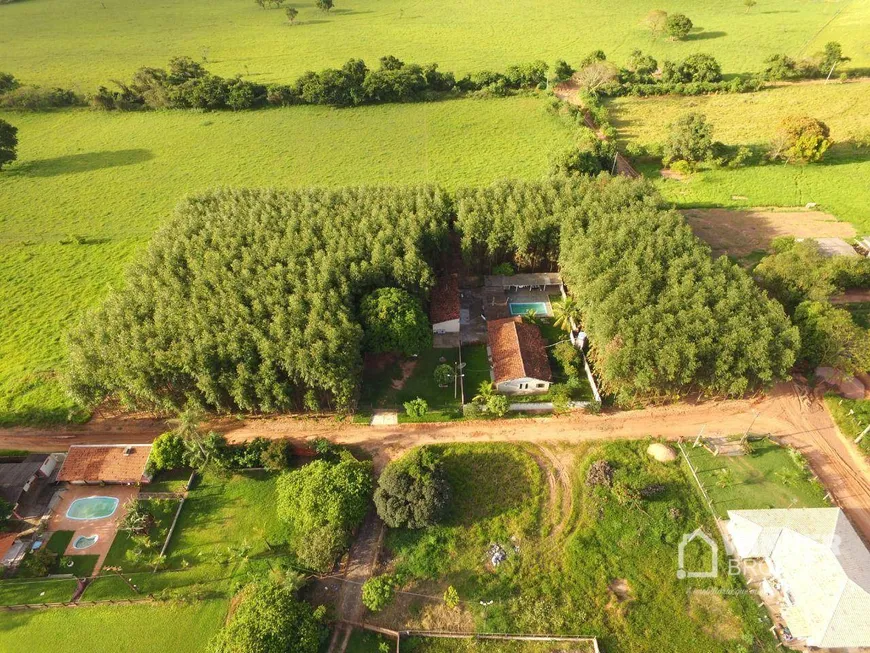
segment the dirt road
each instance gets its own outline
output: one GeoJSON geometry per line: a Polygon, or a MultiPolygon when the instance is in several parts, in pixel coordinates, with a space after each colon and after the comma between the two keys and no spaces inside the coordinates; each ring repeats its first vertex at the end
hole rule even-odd
{"type": "MultiPolygon", "coordinates": [[[[840,435],[822,403],[809,397],[796,385],[788,383],[778,386],[766,396],[752,399],[690,403],[633,411],[621,411],[598,416],[580,414],[554,419],[521,419],[487,422],[456,422],[375,427],[337,422],[333,419],[302,419],[286,417],[238,421],[233,419],[220,420],[209,426],[227,435],[229,441],[245,441],[256,437],[287,438],[303,441],[322,436],[339,443],[357,446],[371,453],[377,467],[409,448],[423,444],[456,441],[492,441],[571,442],[600,439],[635,439],[651,436],[673,439],[694,437],[703,425],[707,436],[739,434],[750,428],[753,433],[769,433],[796,447],[806,455],[816,473],[856,526],[870,543],[870,466],[851,443],[840,435]]],[[[141,443],[150,441],[166,428],[159,420],[95,420],[84,426],[46,431],[23,428],[0,430],[0,449],[17,448],[35,451],[59,451],[75,443],[141,443]]]]}

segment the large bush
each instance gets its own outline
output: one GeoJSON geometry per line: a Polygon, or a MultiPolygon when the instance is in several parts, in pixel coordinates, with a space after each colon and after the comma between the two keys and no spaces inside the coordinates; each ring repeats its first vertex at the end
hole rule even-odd
{"type": "Polygon", "coordinates": [[[663,149],[663,161],[667,166],[676,161],[685,161],[692,167],[713,157],[713,142],[712,138],[713,128],[707,121],[705,115],[695,112],[682,115],[669,126],[669,133],[663,149]]]}
{"type": "Polygon", "coordinates": [[[182,436],[173,431],[161,434],[153,442],[149,462],[155,470],[170,470],[185,467],[187,463],[187,447],[182,436]]]}
{"type": "Polygon", "coordinates": [[[431,347],[433,338],[430,324],[419,299],[408,292],[399,288],[381,288],[363,297],[360,306],[361,319],[364,332],[364,343],[366,351],[375,352],[396,352],[408,355],[416,355],[431,347]]]}
{"type": "Polygon", "coordinates": [[[709,248],[695,237],[680,214],[662,208],[661,201],[647,183],[620,178],[587,180],[580,177],[533,182],[505,182],[459,195],[457,223],[465,254],[471,260],[533,257],[534,264],[545,268],[559,261],[562,273],[581,309],[583,326],[591,341],[590,355],[605,390],[624,404],[639,399],[666,398],[697,390],[718,395],[736,395],[786,377],[796,358],[799,336],[779,304],[767,298],[747,274],[724,258],[712,260],[709,248]]]}
{"type": "Polygon", "coordinates": [[[238,605],[226,624],[210,644],[209,650],[214,653],[317,653],[326,634],[323,608],[314,609],[310,604],[297,600],[290,590],[273,583],[260,582],[248,585],[240,593],[238,605]]]}
{"type": "Polygon", "coordinates": [[[808,301],[800,304],[795,311],[794,320],[800,331],[802,348],[801,355],[810,367],[825,366],[832,367],[848,374],[870,371],[870,333],[865,329],[855,324],[849,312],[824,301],[818,302],[808,301]]]}
{"type": "Polygon", "coordinates": [[[109,295],[101,307],[87,315],[70,337],[68,387],[75,398],[88,406],[113,393],[128,405],[173,410],[189,404],[227,411],[274,411],[304,408],[311,389],[335,405],[348,407],[355,399],[361,367],[363,330],[357,320],[359,299],[374,288],[389,285],[421,293],[433,286],[434,276],[430,263],[445,239],[450,201],[439,189],[424,187],[395,188],[306,189],[289,192],[261,190],[222,190],[189,199],[180,206],[173,220],[155,235],[146,253],[129,269],[125,288],[109,295]]]}
{"type": "Polygon", "coordinates": [[[820,120],[806,116],[793,116],[785,118],[781,123],[773,143],[771,154],[773,158],[781,158],[789,162],[808,163],[820,160],[832,143],[828,126],[820,120]]]}
{"type": "Polygon", "coordinates": [[[425,447],[413,451],[402,458],[389,464],[379,478],[374,498],[378,513],[389,527],[403,527],[415,529],[433,525],[439,520],[447,506],[449,498],[449,487],[443,473],[440,461],[434,451],[425,447]]]}
{"type": "Polygon", "coordinates": [[[297,470],[285,473],[278,478],[276,503],[278,517],[289,525],[294,539],[304,545],[296,552],[302,563],[319,571],[326,571],[331,567],[339,553],[346,548],[350,532],[361,522],[367,512],[372,493],[372,467],[370,462],[358,461],[344,451],[337,462],[316,460],[297,470]]]}

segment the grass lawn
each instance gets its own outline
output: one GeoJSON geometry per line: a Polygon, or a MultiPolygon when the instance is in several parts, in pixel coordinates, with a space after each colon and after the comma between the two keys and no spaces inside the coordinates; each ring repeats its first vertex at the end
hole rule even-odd
{"type": "Polygon", "coordinates": [[[352,633],[346,649],[347,653],[381,653],[380,645],[385,644],[390,646],[390,651],[395,650],[395,641],[377,633],[370,631],[355,629],[352,633]]]}
{"type": "Polygon", "coordinates": [[[402,650],[411,653],[562,653],[567,650],[573,653],[593,653],[595,647],[590,643],[585,643],[514,641],[485,640],[473,639],[452,639],[411,637],[402,640],[402,650]]]}
{"type": "MultiPolygon", "coordinates": [[[[270,552],[267,542],[279,554],[286,553],[287,532],[275,515],[275,475],[265,472],[243,472],[224,480],[208,473],[194,486],[184,504],[167,552],[167,572],[155,574],[127,561],[124,556],[125,544],[112,547],[106,564],[122,566],[125,577],[138,586],[143,593],[157,593],[185,588],[220,596],[230,593],[230,581],[250,569],[267,567],[268,563],[256,559],[244,564],[232,558],[230,551],[245,549],[250,559],[270,552]]],[[[94,581],[85,592],[85,599],[126,598],[136,595],[119,577],[107,576],[94,581]]]]}
{"type": "MultiPolygon", "coordinates": [[[[853,442],[870,423],[870,400],[853,400],[845,399],[833,394],[827,394],[825,398],[825,404],[843,435],[853,442]]],[[[870,435],[861,440],[857,446],[866,456],[870,457],[870,435]]]]}
{"type": "Polygon", "coordinates": [[[727,518],[727,509],[805,508],[829,507],[823,486],[809,476],[806,470],[792,459],[788,449],[770,440],[765,439],[751,443],[752,454],[741,456],[715,456],[703,447],[693,448],[687,444],[686,451],[707,491],[720,518],[727,518]]]}
{"type": "Polygon", "coordinates": [[[179,470],[162,471],[158,472],[146,489],[147,492],[160,493],[183,493],[191,476],[191,469],[177,469],[179,470]]]}
{"type": "Polygon", "coordinates": [[[128,653],[192,653],[206,650],[209,640],[223,624],[228,602],[219,600],[208,600],[190,604],[153,604],[118,606],[85,607],[78,609],[57,609],[18,613],[0,613],[0,652],[7,653],[18,651],[43,650],[55,653],[113,653],[117,651],[128,653]]]}
{"type": "MultiPolygon", "coordinates": [[[[135,563],[127,558],[127,552],[136,548],[130,533],[119,529],[105,558],[104,566],[114,567],[119,566],[125,571],[145,571],[151,569],[151,566],[143,562],[135,563]]],[[[150,528],[148,534],[155,546],[157,551],[162,547],[178,507],[179,501],[168,499],[148,500],[156,521],[150,528]]]]}
{"type": "MultiPolygon", "coordinates": [[[[697,589],[740,590],[741,580],[727,576],[723,559],[718,579],[676,579],[677,549],[683,535],[702,525],[709,534],[718,533],[684,466],[658,464],[645,454],[648,441],[590,444],[560,448],[558,457],[572,461],[570,501],[547,501],[548,488],[529,448],[504,444],[440,446],[453,492],[450,511],[443,524],[421,531],[390,530],[385,541],[393,557],[390,569],[411,579],[403,589],[434,597],[430,600],[406,595],[374,619],[411,619],[417,625],[438,629],[448,621],[487,632],[539,632],[598,637],[603,649],[610,652],[677,651],[732,652],[738,650],[775,651],[775,644],[768,633],[769,621],[747,594],[692,592],[697,589]],[[593,461],[605,459],[614,467],[614,485],[651,493],[635,508],[620,503],[610,488],[586,486],[586,472],[593,461]],[[463,609],[446,612],[440,597],[447,585],[457,588],[463,609]],[[499,543],[508,555],[497,568],[487,562],[490,544],[499,543]]],[[[692,566],[706,561],[701,550],[687,552],[692,566]]]]}
{"type": "Polygon", "coordinates": [[[622,98],[610,102],[611,117],[622,145],[633,143],[648,146],[662,143],[667,136],[667,125],[681,115],[693,111],[705,114],[714,128],[713,138],[731,145],[765,145],[773,136],[779,123],[785,116],[805,114],[821,119],[829,125],[835,143],[821,163],[806,165],[773,164],[740,168],[701,171],[684,181],[661,179],[655,165],[640,166],[644,173],[654,178],[665,198],[682,207],[722,206],[726,207],[801,206],[812,201],[841,220],[852,222],[861,234],[870,231],[870,218],[865,210],[870,198],[870,150],[856,148],[845,141],[870,132],[870,114],[864,108],[870,104],[870,82],[811,84],[776,88],[750,94],[715,95],[702,97],[622,98]]]}
{"type": "Polygon", "coordinates": [[[259,81],[290,81],[307,70],[342,64],[351,57],[361,57],[373,66],[379,57],[390,53],[408,61],[438,62],[444,69],[462,73],[539,59],[551,61],[561,57],[575,64],[592,49],[603,48],[611,59],[622,61],[635,47],[651,51],[657,58],[680,58],[694,52],[713,52],[728,72],[758,70],[768,55],[783,52],[793,56],[814,53],[830,40],[839,40],[855,67],[870,64],[864,31],[870,17],[867,2],[768,0],[751,12],[729,0],[709,0],[703,3],[677,0],[662,7],[668,11],[688,13],[698,29],[684,41],[653,40],[641,22],[653,6],[640,0],[615,4],[600,0],[585,3],[557,0],[543,5],[533,0],[518,0],[507,9],[493,0],[477,4],[453,0],[435,3],[418,0],[337,0],[334,10],[324,15],[312,2],[294,3],[300,12],[296,25],[290,27],[283,10],[261,10],[251,1],[221,0],[206,3],[169,0],[159,5],[116,0],[102,4],[78,0],[40,0],[3,8],[7,30],[0,44],[0,59],[5,69],[29,82],[76,87],[90,91],[114,78],[127,78],[140,66],[163,66],[172,55],[206,56],[213,72],[229,76],[240,74],[259,81]]]}
{"type": "MultiPolygon", "coordinates": [[[[441,421],[461,417],[461,400],[454,382],[442,389],[434,381],[434,371],[441,363],[454,364],[458,361],[458,350],[454,349],[431,349],[414,358],[403,362],[398,360],[377,371],[369,370],[364,377],[360,408],[366,412],[371,408],[397,408],[401,410],[404,403],[421,396],[428,402],[430,411],[421,421],[441,421]],[[413,370],[400,388],[395,387],[402,378],[402,366],[413,362],[413,370]]],[[[490,378],[485,345],[462,347],[462,359],[465,364],[464,375],[466,403],[475,395],[481,382],[490,378]]],[[[415,421],[406,415],[400,414],[401,421],[415,421]]]]}
{"type": "MultiPolygon", "coordinates": [[[[70,601],[78,583],[75,579],[45,579],[43,580],[0,580],[0,605],[11,605],[31,603],[49,603],[70,601]]],[[[0,642],[2,642],[2,634],[3,630],[2,623],[4,613],[0,613],[0,642]]]]}
{"type": "Polygon", "coordinates": [[[450,187],[488,183],[503,177],[535,178],[546,171],[548,153],[571,136],[563,121],[547,113],[540,97],[517,97],[498,100],[462,100],[341,110],[307,107],[236,113],[161,112],[120,114],[80,110],[40,113],[0,113],[0,117],[19,127],[19,161],[5,169],[0,187],[0,351],[0,425],[29,422],[54,422],[86,418],[75,413],[59,382],[65,352],[64,333],[122,277],[122,270],[184,195],[219,186],[294,186],[434,182],[450,187]]]}

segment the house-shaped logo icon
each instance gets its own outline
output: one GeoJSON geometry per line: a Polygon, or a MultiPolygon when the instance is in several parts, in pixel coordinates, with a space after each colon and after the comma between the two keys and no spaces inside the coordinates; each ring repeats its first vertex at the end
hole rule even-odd
{"type": "Polygon", "coordinates": [[[717,576],[718,562],[718,544],[700,528],[689,534],[684,534],[678,549],[678,567],[677,576],[679,579],[692,578],[714,578],[717,576]],[[702,540],[709,548],[711,552],[711,562],[709,570],[705,571],[687,571],[685,565],[685,549],[688,544],[697,539],[702,540]]]}

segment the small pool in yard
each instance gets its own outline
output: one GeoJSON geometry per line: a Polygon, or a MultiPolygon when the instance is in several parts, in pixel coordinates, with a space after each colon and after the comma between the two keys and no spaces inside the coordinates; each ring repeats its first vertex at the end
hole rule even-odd
{"type": "Polygon", "coordinates": [[[91,536],[80,536],[75,539],[73,543],[73,548],[79,550],[86,549],[94,545],[98,541],[99,537],[98,535],[93,535],[91,536]]]}
{"type": "Polygon", "coordinates": [[[66,513],[67,518],[75,520],[86,520],[101,519],[109,517],[115,513],[119,503],[119,499],[114,497],[100,496],[93,496],[74,500],[70,505],[66,513]]]}
{"type": "Polygon", "coordinates": [[[545,302],[527,302],[525,303],[510,303],[509,308],[512,316],[523,315],[527,313],[531,310],[534,310],[537,315],[542,316],[549,315],[548,304],[545,302]]]}

